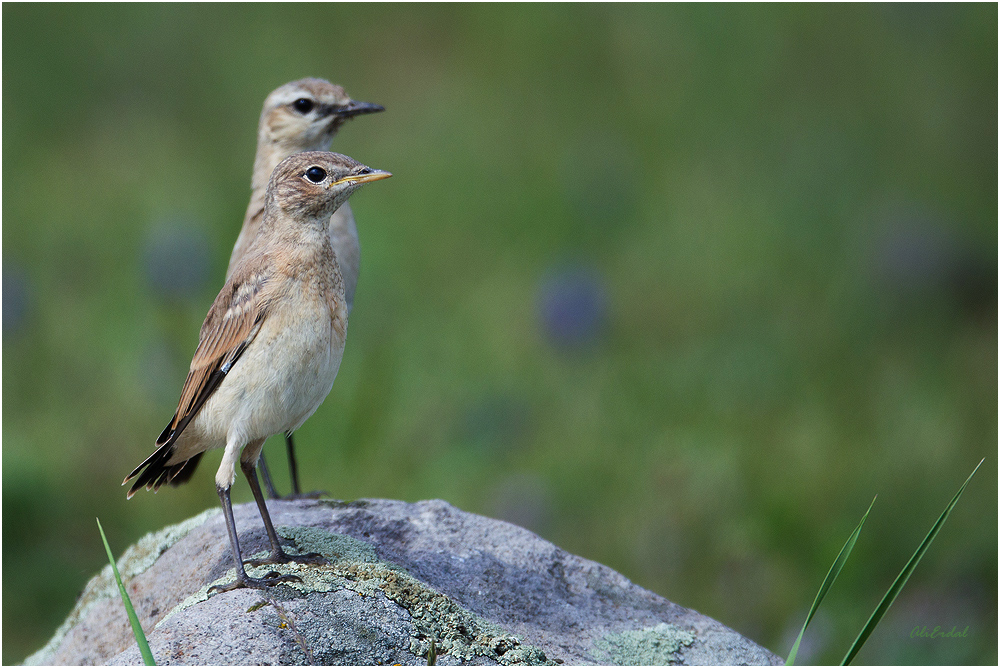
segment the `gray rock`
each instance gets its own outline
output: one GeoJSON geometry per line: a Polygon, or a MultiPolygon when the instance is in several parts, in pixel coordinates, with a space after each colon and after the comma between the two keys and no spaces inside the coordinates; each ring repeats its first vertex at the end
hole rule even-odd
{"type": "MultiPolygon", "coordinates": [[[[568,553],[518,526],[461,511],[440,500],[410,504],[385,499],[345,503],[334,501],[282,501],[269,503],[274,523],[293,551],[323,553],[329,566],[286,565],[247,570],[258,577],[271,570],[299,575],[304,582],[283,584],[264,592],[245,589],[207,596],[210,585],[232,581],[234,573],[224,521],[216,509],[145,537],[124,553],[118,565],[158,664],[280,664],[425,665],[433,642],[438,665],[589,664],[638,665],[689,664],[781,664],[780,658],[717,622],[641,588],[609,568],[568,553]]],[[[28,664],[142,664],[109,565],[88,584],[78,603],[50,642],[27,660],[28,664]]],[[[263,557],[268,542],[254,504],[234,508],[244,554],[263,557]]]]}

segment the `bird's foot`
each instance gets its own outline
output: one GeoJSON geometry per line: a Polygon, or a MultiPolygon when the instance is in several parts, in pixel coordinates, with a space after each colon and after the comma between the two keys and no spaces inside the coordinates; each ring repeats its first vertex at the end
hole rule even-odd
{"type": "Polygon", "coordinates": [[[311,564],[328,564],[329,562],[321,554],[315,553],[310,553],[298,555],[293,554],[289,554],[280,549],[263,558],[244,561],[244,565],[257,566],[268,564],[300,563],[311,564]]]}
{"type": "Polygon", "coordinates": [[[208,594],[227,592],[241,588],[265,589],[278,584],[289,582],[302,582],[301,578],[295,575],[282,575],[274,571],[272,571],[262,578],[255,578],[244,575],[241,577],[238,573],[235,582],[225,585],[214,585],[208,589],[208,594]]]}

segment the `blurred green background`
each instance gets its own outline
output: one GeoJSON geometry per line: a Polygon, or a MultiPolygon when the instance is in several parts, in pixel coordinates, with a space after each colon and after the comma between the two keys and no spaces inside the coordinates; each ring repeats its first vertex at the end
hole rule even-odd
{"type": "MultiPolygon", "coordinates": [[[[574,553],[605,563],[646,588],[713,617],[784,656],[829,565],[876,492],[880,496],[854,554],[807,636],[802,661],[838,661],[904,562],[980,457],[988,461],[858,662],[865,663],[997,663],[997,5],[848,6],[4,5],[3,14],[3,662],[18,662],[45,643],[105,559],[93,517],[100,516],[116,554],[145,533],[218,504],[212,481],[220,453],[210,454],[190,485],[126,500],[120,479],[145,457],[173,410],[205,314],[220,286],[246,204],[260,105],[272,88],[305,75],[327,78],[388,111],[347,123],[333,148],[396,175],[353,197],[363,248],[362,272],[341,372],[327,401],[297,434],[304,486],[345,498],[444,499],[463,509],[517,522],[574,553]],[[967,639],[910,639],[915,626],[970,627],[967,639]]],[[[289,486],[280,444],[267,446],[282,490],[289,486]]],[[[233,501],[252,498],[241,478],[233,501]]]]}

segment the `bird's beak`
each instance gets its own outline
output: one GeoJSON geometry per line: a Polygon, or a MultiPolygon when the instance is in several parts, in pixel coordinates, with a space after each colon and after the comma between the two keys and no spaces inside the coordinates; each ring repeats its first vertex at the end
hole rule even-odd
{"type": "Polygon", "coordinates": [[[372,103],[352,100],[343,106],[331,108],[331,115],[344,119],[351,118],[355,116],[384,111],[384,107],[380,105],[372,103]]]}
{"type": "Polygon", "coordinates": [[[391,177],[391,173],[383,170],[371,169],[372,170],[364,174],[350,175],[342,178],[330,184],[330,187],[350,183],[360,184],[385,179],[391,177]]]}

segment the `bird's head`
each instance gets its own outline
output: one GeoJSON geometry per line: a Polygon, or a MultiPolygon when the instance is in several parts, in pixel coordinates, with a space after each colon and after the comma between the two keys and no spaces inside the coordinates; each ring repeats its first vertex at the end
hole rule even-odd
{"type": "Polygon", "coordinates": [[[281,146],[290,152],[294,152],[326,149],[335,133],[343,122],[355,116],[385,110],[380,105],[352,100],[342,87],[318,78],[306,78],[288,83],[276,89],[266,98],[260,120],[259,143],[281,146]]]}
{"type": "Polygon", "coordinates": [[[281,162],[272,173],[268,187],[266,200],[268,209],[276,208],[295,218],[313,221],[325,229],[330,216],[349,198],[352,193],[366,183],[391,177],[391,173],[366,166],[345,155],[331,152],[312,151],[294,154],[281,162]]]}

